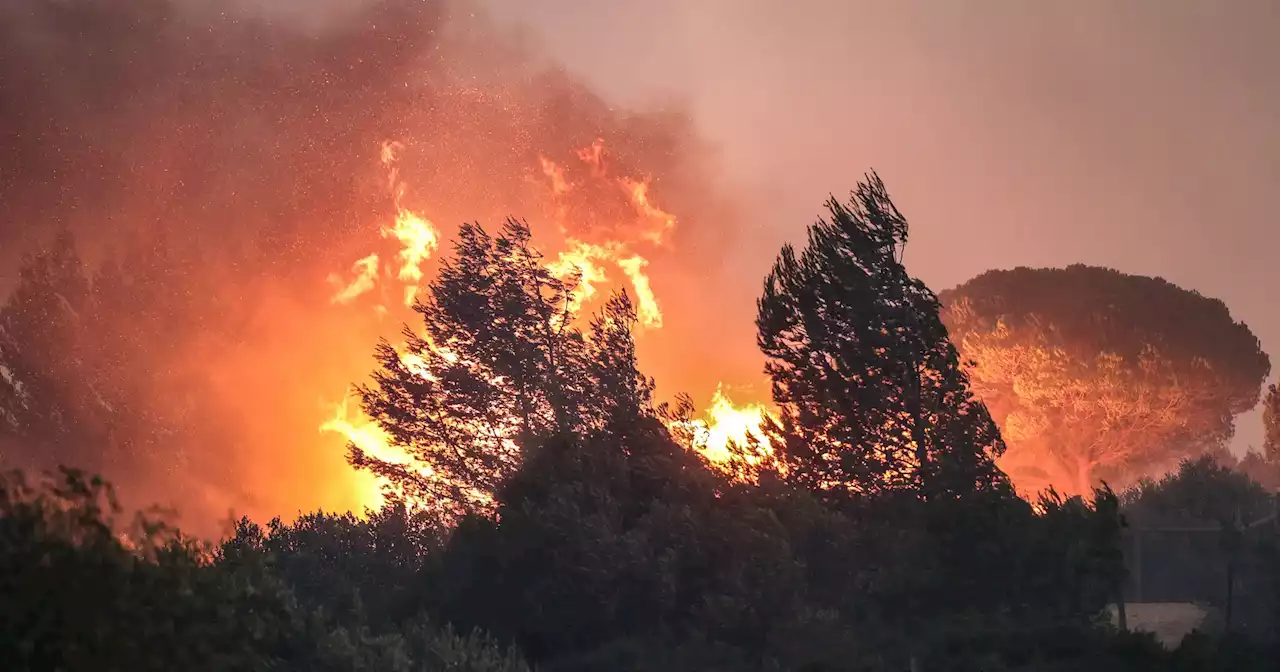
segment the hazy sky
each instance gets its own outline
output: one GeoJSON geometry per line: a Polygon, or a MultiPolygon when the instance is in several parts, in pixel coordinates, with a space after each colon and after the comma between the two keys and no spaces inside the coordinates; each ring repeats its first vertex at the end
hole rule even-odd
{"type": "MultiPolygon", "coordinates": [[[[798,237],[831,191],[844,196],[865,170],[875,167],[913,226],[907,265],[937,290],[951,287],[989,268],[1087,263],[1161,277],[1226,301],[1235,317],[1248,323],[1273,355],[1280,359],[1279,234],[1273,203],[1280,186],[1280,39],[1280,3],[1273,0],[1082,0],[1055,2],[968,0],[860,2],[849,0],[486,0],[496,18],[526,26],[551,54],[619,104],[676,102],[688,108],[707,137],[720,145],[725,175],[752,194],[758,232],[730,255],[744,282],[755,289],[782,241],[798,237]]],[[[1253,414],[1240,420],[1238,446],[1260,443],[1260,420],[1253,414]]],[[[750,319],[751,295],[738,298],[744,321],[750,319]]]]}

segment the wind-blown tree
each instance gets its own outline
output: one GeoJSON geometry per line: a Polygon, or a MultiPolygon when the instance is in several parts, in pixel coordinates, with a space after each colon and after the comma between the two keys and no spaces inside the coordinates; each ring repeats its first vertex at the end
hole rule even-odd
{"type": "Polygon", "coordinates": [[[1234,416],[1256,405],[1261,387],[1271,363],[1250,328],[1232,318],[1225,304],[1159,279],[1125,274],[1109,269],[1077,265],[1062,269],[1018,269],[985,273],[940,296],[946,305],[943,316],[964,358],[977,364],[970,370],[973,386],[999,424],[1010,449],[1000,464],[1022,488],[1051,485],[1069,493],[1087,492],[1101,479],[1121,486],[1176,465],[1180,459],[1221,449],[1234,433],[1234,416]]]}
{"type": "Polygon", "coordinates": [[[847,206],[833,199],[826,203],[832,217],[809,227],[807,247],[798,255],[790,245],[784,247],[766,281],[758,307],[758,343],[766,358],[774,400],[780,409],[779,452],[783,470],[792,482],[837,498],[904,490],[928,497],[1002,488],[1005,481],[992,460],[1004,450],[998,430],[984,406],[970,394],[967,378],[940,318],[938,298],[920,281],[911,277],[901,262],[909,225],[891,201],[880,178],[873,174],[858,186],[847,206]]]}
{"type": "MultiPolygon", "coordinates": [[[[968,378],[940,316],[939,300],[922,282],[911,277],[901,261],[909,226],[874,173],[854,191],[850,203],[827,202],[831,217],[811,226],[803,253],[785,246],[765,283],[756,324],[781,421],[769,430],[779,460],[778,473],[790,484],[815,495],[832,510],[848,516],[858,551],[836,562],[856,567],[853,592],[841,593],[832,608],[859,621],[859,632],[878,632],[887,655],[902,667],[953,659],[951,647],[971,648],[976,661],[994,634],[1019,629],[1018,638],[1033,637],[1050,622],[1079,628],[1117,590],[1115,541],[1119,524],[1108,492],[1091,505],[1079,500],[1047,502],[1043,518],[1016,495],[994,462],[1004,447],[995,421],[969,390],[968,378]],[[1064,543],[1059,532],[1084,531],[1089,537],[1064,543]]],[[[823,567],[830,559],[806,556],[806,561],[823,567]]],[[[834,583],[822,590],[836,593],[834,583]]]]}
{"type": "Polygon", "coordinates": [[[540,254],[531,246],[528,225],[509,219],[500,235],[492,238],[478,225],[461,226],[453,258],[444,263],[426,298],[414,305],[425,325],[421,334],[405,328],[406,345],[400,350],[385,341],[377,347],[375,384],[359,387],[364,409],[412,460],[398,463],[371,456],[353,445],[349,447],[351,464],[388,479],[392,496],[439,505],[448,516],[483,507],[521,464],[523,448],[535,439],[579,434],[603,427],[622,404],[634,411],[650,410],[652,383],[637,372],[631,330],[637,316],[625,293],[609,300],[586,333],[574,325],[574,279],[560,280],[545,268],[540,254]]]}

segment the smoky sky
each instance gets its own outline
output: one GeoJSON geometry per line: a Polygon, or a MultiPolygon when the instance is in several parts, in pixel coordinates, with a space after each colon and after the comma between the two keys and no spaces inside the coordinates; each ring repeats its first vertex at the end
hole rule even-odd
{"type": "MultiPolygon", "coordinates": [[[[725,263],[737,269],[722,300],[748,335],[758,282],[782,241],[797,241],[828,194],[844,195],[867,168],[876,168],[914,228],[906,259],[910,270],[941,291],[989,269],[1086,263],[1159,277],[1223,300],[1273,354],[1280,350],[1280,309],[1275,298],[1280,276],[1274,262],[1280,241],[1274,195],[1280,171],[1280,7],[1269,0],[1087,0],[1063,2],[913,0],[901,2],[826,0],[656,0],[646,3],[488,0],[494,15],[528,28],[568,67],[620,102],[677,101],[690,109],[700,132],[719,145],[724,166],[751,199],[752,226],[725,263]]],[[[1260,444],[1260,422],[1254,413],[1239,420],[1237,448],[1260,444]]]]}
{"type": "MultiPolygon", "coordinates": [[[[663,206],[681,214],[672,245],[650,252],[656,290],[673,296],[668,308],[693,315],[685,325],[715,320],[667,288],[682,282],[682,267],[716,270],[721,243],[735,236],[731,204],[715,195],[711,153],[680,110],[621,106],[600,96],[513,30],[499,29],[469,0],[383,0],[304,3],[192,0],[16,0],[0,5],[0,292],[13,286],[22,256],[46,245],[58,230],[71,230],[90,265],[163,247],[182,260],[169,285],[172,328],[139,348],[148,370],[182,370],[185,380],[202,380],[197,400],[202,424],[219,429],[198,447],[176,446],[139,480],[163,485],[147,494],[168,501],[196,481],[211,488],[210,505],[271,514],[298,508],[347,506],[341,442],[316,438],[325,402],[369,376],[376,339],[399,332],[395,320],[376,321],[369,307],[330,306],[327,276],[373,250],[392,254],[377,232],[394,210],[380,153],[384,140],[403,143],[399,167],[409,206],[438,223],[446,240],[460,221],[477,221],[495,230],[505,217],[526,218],[537,230],[548,222],[543,157],[571,165],[578,150],[603,137],[612,173],[650,181],[663,206]],[[697,256],[695,265],[674,256],[673,249],[697,256]]],[[[568,233],[580,238],[628,233],[594,230],[628,201],[615,190],[612,203],[594,199],[568,233]]],[[[152,403],[168,405],[174,391],[159,388],[152,403]]]]}
{"type": "Polygon", "coordinates": [[[381,141],[394,138],[407,144],[406,171],[442,220],[484,220],[499,216],[532,217],[524,194],[541,153],[557,158],[607,135],[614,160],[667,184],[670,199],[690,180],[694,143],[678,115],[634,113],[615,108],[520,45],[518,36],[496,34],[468,2],[393,0],[308,3],[208,2],[201,0],[94,1],[18,0],[3,7],[0,116],[4,121],[0,189],[4,255],[9,259],[53,227],[67,226],[94,243],[157,227],[232,256],[257,255],[283,265],[317,254],[385,201],[377,158],[381,141]],[[460,200],[485,206],[454,207],[460,200]]]}
{"type": "MultiPolygon", "coordinates": [[[[1271,194],[1280,179],[1280,9],[1266,1],[1139,0],[1027,3],[1010,0],[875,2],[828,0],[651,0],[647,2],[552,0],[281,0],[11,0],[0,4],[0,292],[15,282],[18,258],[68,227],[92,258],[160,238],[185,248],[187,310],[219,315],[217,337],[202,332],[146,345],[154,366],[183,365],[210,382],[209,409],[242,431],[217,453],[235,457],[192,467],[255,465],[220,503],[268,513],[350,502],[320,486],[344,470],[340,445],[312,446],[326,392],[367,378],[373,341],[398,327],[328,307],[325,277],[367,252],[390,208],[379,150],[383,140],[401,140],[410,204],[444,226],[516,215],[541,220],[539,155],[572,162],[573,151],[605,136],[618,171],[651,177],[661,205],[681,218],[674,241],[651,258],[656,292],[669,315],[661,335],[641,336],[642,353],[662,392],[689,391],[702,402],[709,383],[761,383],[752,319],[761,281],[782,242],[798,240],[829,194],[844,195],[867,169],[876,168],[913,226],[907,266],[937,290],[951,287],[990,268],[1091,263],[1159,277],[1223,300],[1273,351],[1280,347],[1273,258],[1278,243],[1271,194]],[[663,337],[681,347],[645,347],[663,337]]],[[[1256,416],[1240,421],[1240,445],[1259,441],[1256,416]]],[[[191,481],[165,470],[171,493],[191,481]]]]}

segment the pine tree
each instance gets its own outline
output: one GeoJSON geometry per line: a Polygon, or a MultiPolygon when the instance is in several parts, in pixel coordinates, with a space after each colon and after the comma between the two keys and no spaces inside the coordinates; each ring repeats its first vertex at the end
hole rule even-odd
{"type": "Polygon", "coordinates": [[[651,382],[637,372],[631,330],[637,316],[625,293],[610,299],[586,335],[574,325],[575,281],[557,279],[544,266],[525,224],[511,219],[495,239],[477,225],[461,226],[453,260],[445,261],[425,300],[415,306],[425,325],[421,334],[405,329],[406,344],[400,351],[385,341],[377,347],[374,385],[360,387],[364,409],[412,459],[409,464],[392,463],[349,446],[351,464],[382,476],[392,484],[392,496],[436,504],[448,515],[483,507],[520,465],[525,446],[551,436],[579,435],[604,428],[617,413],[651,413],[651,382]]]}
{"type": "Polygon", "coordinates": [[[784,247],[766,281],[758,307],[758,341],[767,361],[774,399],[781,411],[781,425],[773,429],[779,438],[781,467],[791,481],[834,498],[909,491],[921,497],[960,495],[973,490],[1008,487],[992,460],[1004,449],[999,433],[986,408],[969,393],[968,381],[939,316],[939,300],[923,283],[910,277],[901,262],[909,225],[890,199],[880,178],[873,174],[856,188],[848,205],[829,200],[830,221],[820,220],[808,229],[808,246],[798,255],[790,245],[784,247]]]}

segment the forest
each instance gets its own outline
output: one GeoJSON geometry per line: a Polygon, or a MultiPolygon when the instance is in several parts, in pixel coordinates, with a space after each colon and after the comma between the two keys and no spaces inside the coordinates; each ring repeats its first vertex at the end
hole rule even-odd
{"type": "MultiPolygon", "coordinates": [[[[1263,343],[1225,302],[1167,280],[1096,265],[997,268],[936,292],[903,262],[910,227],[877,173],[849,179],[819,219],[772,223],[798,234],[741,283],[723,249],[761,235],[755,201],[720,183],[710,144],[683,112],[618,106],[512,33],[498,31],[471,0],[354,0],[335,18],[267,11],[286,2],[177,0],[0,1],[0,669],[17,671],[758,672],[1273,672],[1280,657],[1280,396],[1263,343]],[[762,377],[763,394],[731,410],[739,431],[721,431],[682,386],[717,382],[732,367],[762,377]],[[1261,405],[1261,444],[1242,452],[1236,421],[1261,405]],[[747,317],[734,327],[726,307],[735,291],[745,296],[747,317]]],[[[865,90],[857,107],[876,107],[883,91],[865,90]]]]}
{"type": "MultiPolygon", "coordinates": [[[[1239,461],[1222,452],[1232,412],[1257,399],[1270,364],[1254,338],[1218,303],[1155,280],[1084,267],[986,274],[940,298],[900,263],[909,227],[874,173],[811,227],[803,249],[782,248],[758,298],[758,338],[780,414],[719,464],[692,449],[689,402],[656,403],[651,380],[637,366],[632,299],[619,290],[585,323],[572,313],[575,284],[549,272],[526,224],[513,218],[495,233],[464,224],[440,272],[414,306],[421,322],[402,349],[380,343],[373,379],[360,388],[361,403],[411,459],[395,463],[350,446],[349,464],[384,478],[388,504],[366,516],[314,512],[291,522],[242,519],[216,544],[183,534],[155,514],[130,514],[89,463],[42,475],[10,472],[0,490],[1,656],[13,670],[163,669],[236,670],[1273,670],[1280,590],[1273,476],[1280,446],[1280,393],[1266,394],[1267,451],[1239,461]],[[1176,643],[1118,626],[1106,608],[1133,601],[1136,529],[1206,529],[1205,534],[1144,542],[1151,557],[1141,591],[1212,607],[1212,616],[1176,643]],[[1086,495],[1020,497],[997,460],[1036,441],[1052,443],[1061,468],[1093,485],[1086,495]],[[1074,334],[1072,314],[1107,312],[1061,292],[1088,283],[1142,296],[1150,312],[1074,334]],[[1079,465],[1111,478],[1152,452],[1175,463],[1170,474],[1116,491],[1079,465]],[[1162,311],[1201,310],[1204,333],[1177,336],[1160,320],[1162,311]],[[1008,379],[1051,380],[1036,367],[1082,368],[1060,378],[1089,389],[1040,389],[1008,379]],[[1084,448],[1082,425],[1127,402],[1123,416],[1090,428],[1117,446],[1084,448]],[[974,394],[984,386],[1005,387],[1015,399],[986,393],[990,407],[974,394]]],[[[125,334],[79,326],[124,297],[145,301],[147,265],[108,266],[90,279],[69,235],[32,258],[0,316],[4,378],[0,406],[7,440],[76,453],[76,446],[115,445],[104,461],[136,459],[165,441],[172,418],[140,416],[111,403],[150,375],[111,367],[132,342],[125,334]]]]}

